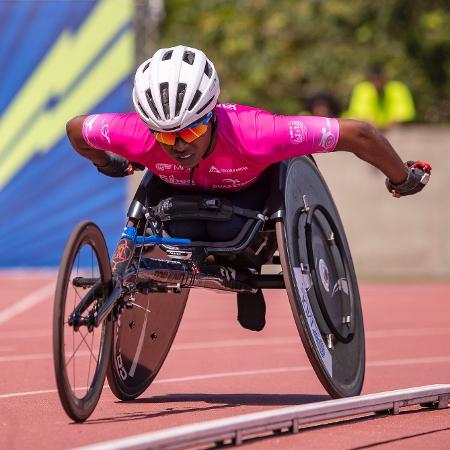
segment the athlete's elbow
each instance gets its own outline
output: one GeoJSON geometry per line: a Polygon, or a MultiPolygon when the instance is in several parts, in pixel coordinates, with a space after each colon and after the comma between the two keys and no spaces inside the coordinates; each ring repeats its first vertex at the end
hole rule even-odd
{"type": "Polygon", "coordinates": [[[364,156],[374,148],[373,143],[377,140],[378,130],[370,124],[366,122],[348,119],[340,119],[340,136],[337,148],[335,149],[354,153],[358,157],[365,159],[364,156]]]}
{"type": "Polygon", "coordinates": [[[83,136],[82,132],[82,128],[84,120],[86,116],[76,116],[68,121],[66,124],[66,133],[71,144],[73,148],[77,151],[86,147],[86,143],[83,136]]]}

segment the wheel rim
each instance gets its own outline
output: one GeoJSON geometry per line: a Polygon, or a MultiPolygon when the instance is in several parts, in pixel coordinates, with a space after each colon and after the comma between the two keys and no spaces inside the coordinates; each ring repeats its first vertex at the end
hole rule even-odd
{"type": "Polygon", "coordinates": [[[87,326],[90,322],[80,322],[81,318],[87,318],[107,297],[111,291],[111,272],[107,250],[103,236],[97,226],[90,222],[82,222],[75,229],[68,240],[60,266],[55,295],[53,326],[54,331],[53,344],[55,376],[61,403],[69,417],[76,421],[83,421],[92,413],[99,399],[104,382],[111,346],[112,323],[109,317],[97,328],[87,326]],[[83,281],[85,289],[81,288],[79,279],[83,281]]]}
{"type": "MultiPolygon", "coordinates": [[[[74,258],[72,269],[69,275],[69,281],[67,288],[65,307],[63,318],[64,331],[63,338],[64,368],[67,378],[67,382],[75,401],[87,400],[92,392],[91,387],[97,374],[105,331],[103,325],[100,329],[93,328],[90,332],[85,325],[76,330],[69,323],[69,316],[87,293],[87,289],[74,285],[73,280],[79,277],[97,279],[101,277],[97,254],[94,249],[88,242],[83,242],[74,258]]],[[[87,318],[98,309],[104,298],[100,297],[95,299],[82,314],[82,318],[87,318]]]]}

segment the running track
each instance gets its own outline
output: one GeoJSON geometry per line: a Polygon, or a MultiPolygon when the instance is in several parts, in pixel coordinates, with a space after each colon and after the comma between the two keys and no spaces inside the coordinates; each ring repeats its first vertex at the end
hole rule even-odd
{"type": "MultiPolygon", "coordinates": [[[[126,403],[118,402],[109,390],[105,389],[96,411],[84,425],[72,424],[63,411],[56,393],[51,355],[51,318],[54,275],[42,273],[14,274],[2,273],[0,277],[1,292],[0,303],[0,449],[64,449],[185,424],[262,410],[325,400],[328,396],[315,377],[298,338],[285,293],[281,291],[266,291],[268,324],[262,333],[254,333],[241,329],[235,320],[236,306],[232,295],[193,290],[175,343],[157,379],[140,399],[126,403]]],[[[450,284],[376,285],[361,285],[362,300],[366,327],[367,363],[364,393],[369,393],[423,385],[450,382],[450,284]]],[[[369,416],[309,428],[296,435],[286,435],[257,439],[244,446],[250,449],[330,448],[334,449],[373,448],[443,449],[450,448],[450,410],[421,410],[409,409],[396,416],[369,416]]]]}

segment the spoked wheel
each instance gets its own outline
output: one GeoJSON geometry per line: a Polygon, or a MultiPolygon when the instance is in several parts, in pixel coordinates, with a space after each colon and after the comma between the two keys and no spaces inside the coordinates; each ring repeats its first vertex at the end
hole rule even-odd
{"type": "Polygon", "coordinates": [[[284,277],[291,306],[299,333],[310,361],[317,375],[329,394],[335,398],[358,395],[361,391],[364,379],[365,365],[365,344],[363,320],[358,287],[349,247],[339,215],[330,193],[318,169],[309,158],[298,158],[290,161],[287,168],[284,199],[285,207],[285,218],[277,224],[277,238],[284,277]]]}
{"type": "MultiPolygon", "coordinates": [[[[189,289],[182,289],[180,293],[162,293],[136,294],[133,307],[129,309],[125,308],[114,323],[113,338],[113,346],[107,375],[110,388],[117,398],[121,400],[131,400],[136,398],[148,388],[158,373],[167,356],[177,332],[185,307],[189,293],[189,289]]],[[[148,257],[168,258],[160,249],[154,248],[148,257]]]]}
{"type": "Polygon", "coordinates": [[[82,222],[73,231],[67,243],[60,266],[55,295],[53,323],[53,343],[54,365],[58,391],[61,402],[67,414],[75,421],[84,421],[92,414],[101,395],[108,365],[112,339],[112,321],[109,316],[97,329],[92,324],[93,316],[110,294],[112,286],[111,270],[107,248],[102,233],[93,222],[82,222]]]}

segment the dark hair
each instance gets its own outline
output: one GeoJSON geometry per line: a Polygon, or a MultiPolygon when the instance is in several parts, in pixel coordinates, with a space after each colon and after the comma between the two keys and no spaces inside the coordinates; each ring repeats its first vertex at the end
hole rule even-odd
{"type": "Polygon", "coordinates": [[[327,105],[331,113],[331,117],[339,117],[342,112],[342,108],[339,101],[331,94],[327,92],[319,92],[311,96],[308,100],[306,104],[308,111],[313,112],[314,108],[317,103],[323,103],[327,105]]]}

